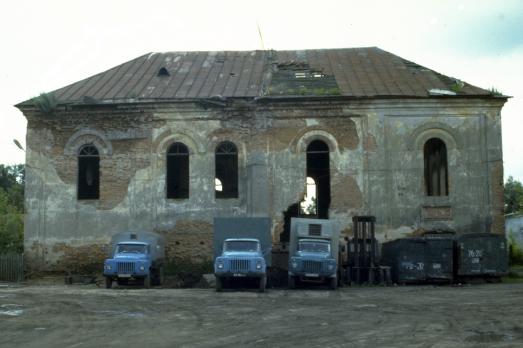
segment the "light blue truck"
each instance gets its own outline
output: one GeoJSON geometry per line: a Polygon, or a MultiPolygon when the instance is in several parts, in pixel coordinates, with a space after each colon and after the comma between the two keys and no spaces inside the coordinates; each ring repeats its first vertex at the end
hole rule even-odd
{"type": "Polygon", "coordinates": [[[213,238],[215,262],[214,263],[214,270],[216,281],[216,291],[221,291],[231,280],[241,278],[253,278],[257,280],[258,284],[258,288],[260,292],[265,291],[267,280],[267,269],[271,264],[271,250],[272,244],[270,218],[214,218],[214,233],[213,238]]]}
{"type": "Polygon", "coordinates": [[[291,223],[289,250],[288,281],[288,288],[294,289],[298,281],[320,283],[325,283],[332,289],[336,289],[338,282],[339,228],[332,220],[318,219],[292,218],[291,223]]]}
{"type": "Polygon", "coordinates": [[[104,263],[104,274],[106,288],[111,288],[114,280],[120,284],[126,284],[130,281],[139,281],[143,282],[144,287],[148,288],[152,285],[159,285],[162,283],[165,254],[165,241],[163,237],[157,234],[149,232],[123,232],[113,236],[111,242],[111,249],[109,257],[104,263]]]}

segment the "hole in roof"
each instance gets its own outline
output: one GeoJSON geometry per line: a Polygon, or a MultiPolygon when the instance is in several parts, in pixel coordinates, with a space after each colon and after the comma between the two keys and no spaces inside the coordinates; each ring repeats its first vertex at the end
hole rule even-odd
{"type": "Polygon", "coordinates": [[[162,67],[158,72],[158,76],[170,76],[170,74],[166,68],[164,67],[162,67]]]}

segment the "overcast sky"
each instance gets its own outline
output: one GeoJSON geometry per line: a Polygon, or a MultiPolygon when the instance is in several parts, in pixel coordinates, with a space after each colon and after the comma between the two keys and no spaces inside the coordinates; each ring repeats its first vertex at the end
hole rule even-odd
{"type": "Polygon", "coordinates": [[[13,144],[13,137],[25,144],[25,118],[13,105],[44,92],[48,92],[97,73],[152,51],[227,50],[250,50],[263,48],[257,27],[261,28],[264,48],[269,49],[298,49],[376,46],[445,74],[484,88],[492,87],[512,97],[502,111],[505,176],[511,175],[523,182],[523,129],[520,119],[523,113],[523,1],[440,0],[436,1],[305,1],[271,0],[249,1],[177,1],[87,0],[3,1],[0,6],[0,41],[2,49],[0,57],[0,112],[2,125],[0,131],[0,164],[24,163],[24,153],[13,144]]]}

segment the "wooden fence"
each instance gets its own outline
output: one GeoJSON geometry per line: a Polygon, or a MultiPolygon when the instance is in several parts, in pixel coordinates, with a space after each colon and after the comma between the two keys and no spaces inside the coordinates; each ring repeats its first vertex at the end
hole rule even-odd
{"type": "Polygon", "coordinates": [[[24,267],[23,260],[23,254],[10,253],[12,254],[0,254],[0,281],[19,282],[23,280],[23,271],[24,267]]]}

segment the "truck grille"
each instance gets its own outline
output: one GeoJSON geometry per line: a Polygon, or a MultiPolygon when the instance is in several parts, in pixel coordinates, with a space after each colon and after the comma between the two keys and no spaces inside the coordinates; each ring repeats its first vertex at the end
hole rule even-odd
{"type": "Polygon", "coordinates": [[[249,260],[235,259],[231,259],[233,260],[230,260],[231,271],[233,272],[248,271],[249,269],[249,260]]]}
{"type": "Polygon", "coordinates": [[[309,273],[320,273],[322,268],[322,262],[316,261],[311,261],[305,260],[303,263],[303,268],[304,272],[309,273]]]}
{"type": "Polygon", "coordinates": [[[134,262],[118,262],[117,265],[117,272],[120,273],[126,274],[130,274],[134,272],[134,262]]]}

